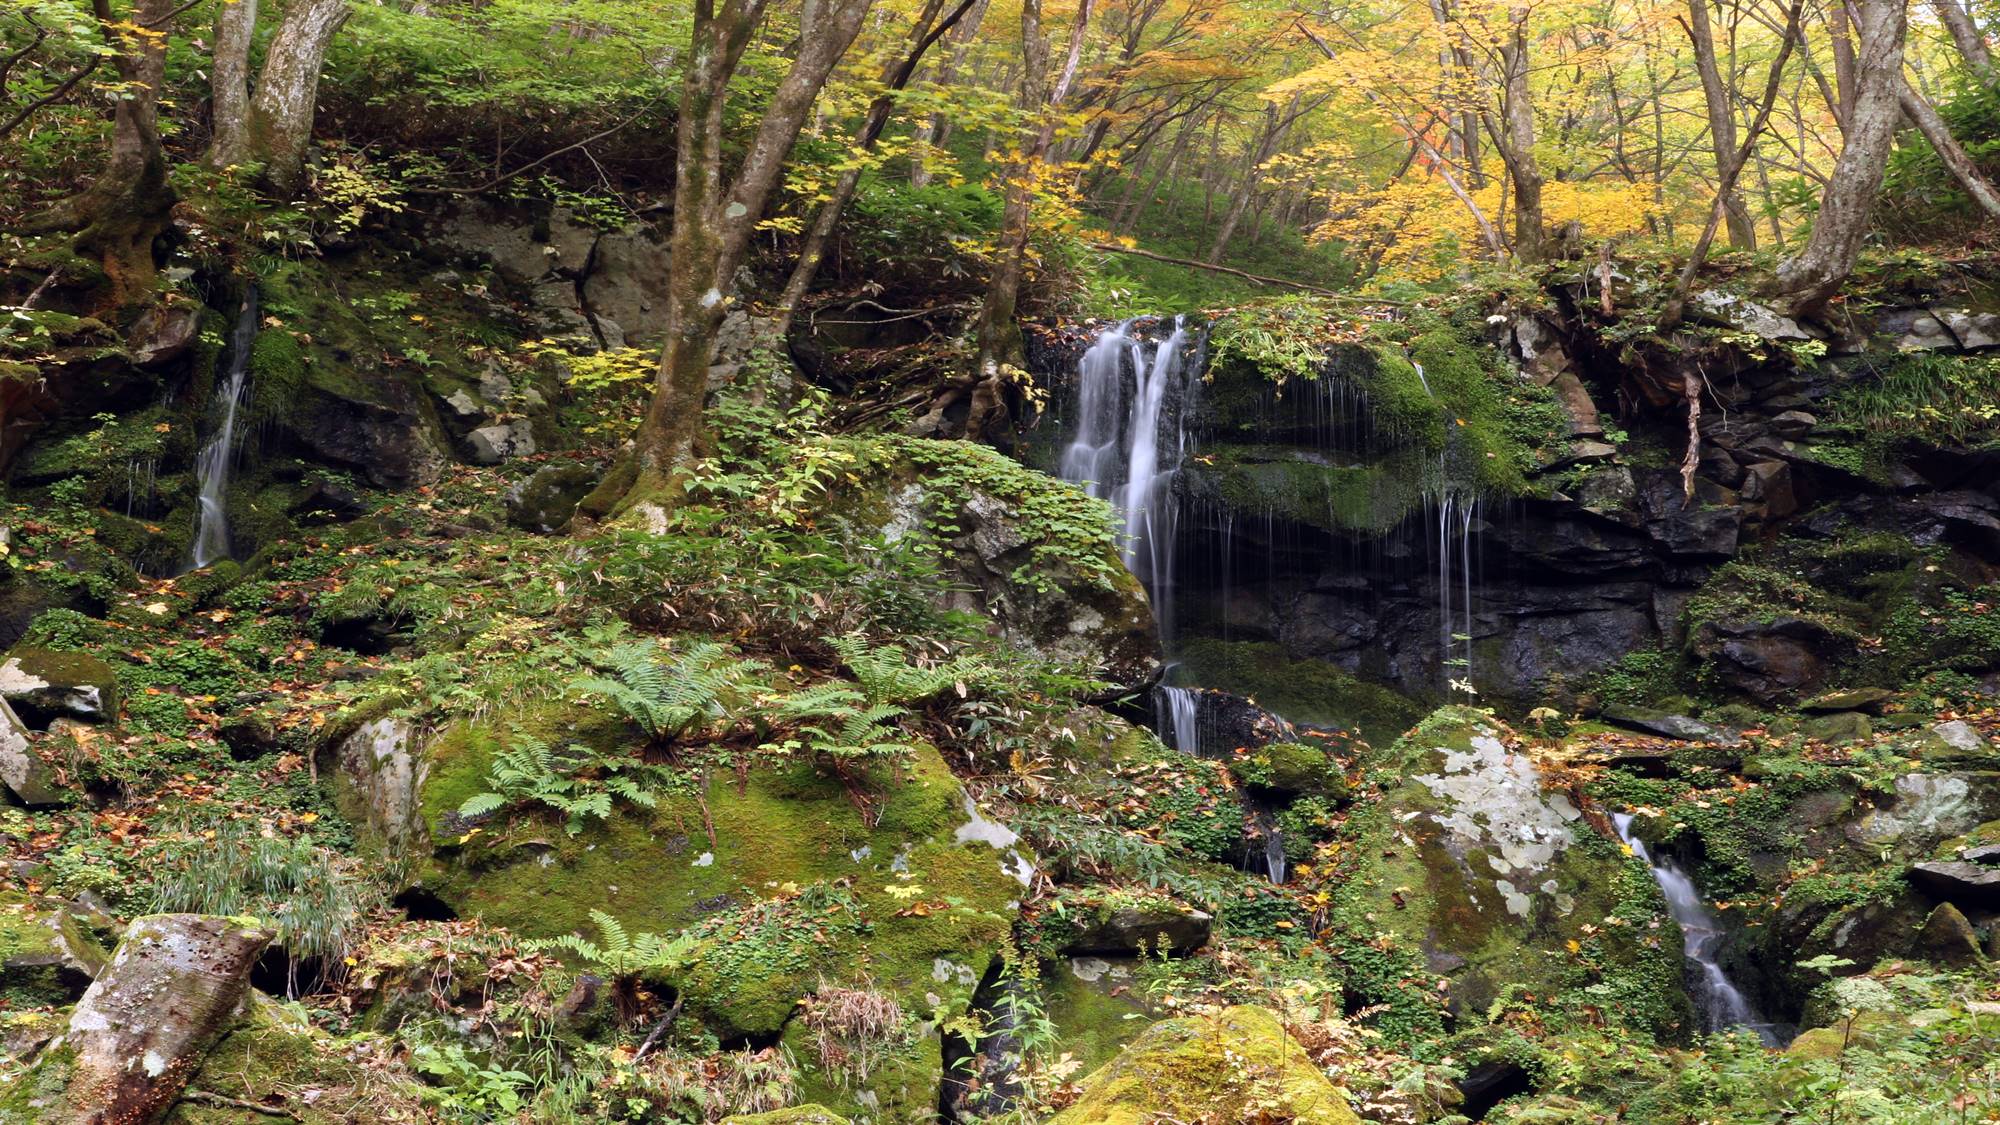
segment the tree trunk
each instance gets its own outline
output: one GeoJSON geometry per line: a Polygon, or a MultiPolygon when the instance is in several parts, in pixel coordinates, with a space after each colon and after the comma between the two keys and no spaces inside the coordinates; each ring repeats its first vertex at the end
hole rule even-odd
{"type": "Polygon", "coordinates": [[[1989,83],[1992,79],[1992,58],[1983,36],[1974,23],[1967,9],[1956,0],[1931,0],[1933,7],[1950,34],[1958,50],[1980,81],[1989,83]]]}
{"type": "MultiPolygon", "coordinates": [[[[895,93],[906,87],[926,51],[942,36],[950,31],[980,0],[963,0],[933,28],[944,0],[928,0],[910,33],[911,47],[900,63],[890,63],[884,74],[885,92],[872,102],[857,141],[861,152],[873,152],[895,106],[895,93]]],[[[845,206],[851,201],[864,171],[859,161],[841,175],[828,199],[820,207],[779,301],[779,318],[773,334],[782,338],[819,269],[845,206]]]]}
{"type": "MultiPolygon", "coordinates": [[[[1704,93],[1711,145],[1719,177],[1727,173],[1727,165],[1735,156],[1737,130],[1729,91],[1722,77],[1708,13],[1708,0],[1688,0],[1689,18],[1687,27],[1704,93]]],[[[1757,233],[1740,191],[1733,187],[1724,195],[1725,221],[1730,245],[1736,249],[1755,250],[1757,233]]]]}
{"type": "MultiPolygon", "coordinates": [[[[1263,163],[1273,155],[1289,118],[1282,118],[1276,103],[1265,102],[1265,123],[1253,143],[1245,148],[1246,165],[1240,186],[1233,195],[1205,259],[1210,265],[1219,264],[1237,227],[1248,210],[1256,191],[1263,163]]],[[[1295,94],[1291,105],[1295,109],[1299,98],[1295,94]]]]}
{"type": "Polygon", "coordinates": [[[319,79],[324,60],[333,38],[351,15],[347,0],[291,0],[267,49],[265,61],[249,105],[247,157],[264,165],[264,178],[275,194],[285,198],[295,196],[303,184],[305,157],[311,140],[319,79]]]}
{"type": "Polygon", "coordinates": [[[2000,219],[2000,194],[1955,139],[1936,109],[1904,78],[1901,86],[1900,103],[1903,114],[1913,121],[1958,183],[1989,219],[2000,219]]]}
{"type": "MultiPolygon", "coordinates": [[[[946,42],[950,48],[939,67],[933,85],[941,88],[949,86],[962,66],[987,9],[989,0],[976,0],[974,7],[947,37],[946,42]]],[[[928,152],[945,141],[949,131],[949,120],[942,114],[931,114],[918,130],[910,157],[912,186],[925,187],[931,178],[926,158],[928,152]]]]}
{"type": "Polygon", "coordinates": [[[250,55],[258,8],[257,0],[222,0],[217,10],[211,64],[212,136],[205,163],[218,169],[245,162],[249,151],[250,55]]]}
{"type": "Polygon", "coordinates": [[[1542,195],[1543,180],[1535,156],[1535,123],[1528,81],[1529,61],[1524,13],[1517,13],[1509,46],[1503,53],[1506,76],[1504,111],[1506,126],[1504,156],[1513,180],[1515,208],[1515,255],[1522,263],[1537,263],[1544,257],[1542,195]]]}
{"type": "Polygon", "coordinates": [[[1775,293],[1792,313],[1809,313],[1821,310],[1850,274],[1868,228],[1868,216],[1884,178],[1888,154],[1900,116],[1906,12],[1903,0],[1863,0],[1856,23],[1860,42],[1856,64],[1854,105],[1843,145],[1810,236],[1800,253],[1779,264],[1775,293]]]}
{"type": "Polygon", "coordinates": [[[825,0],[811,22],[813,34],[803,38],[792,65],[770,99],[732,187],[725,194],[723,182],[724,112],[728,88],[749,41],[765,16],[765,0],[728,0],[719,14],[710,0],[698,0],[678,116],[674,221],[670,247],[665,343],[653,397],[635,440],[639,473],[627,499],[649,506],[641,514],[651,521],[677,501],[679,490],[671,486],[706,450],[708,438],[704,417],[716,332],[728,310],[735,275],[786,158],[830,73],[855,37],[874,0],[825,0]]]}
{"type": "MultiPolygon", "coordinates": [[[[214,1044],[226,1030],[248,991],[250,971],[274,935],[243,920],[204,915],[176,914],[141,917],[132,922],[108,966],[86,992],[71,1015],[62,1045],[73,1057],[61,1096],[62,1106],[43,1106],[38,1120],[54,1125],[148,1125],[164,1117],[214,1044]]],[[[47,1058],[38,1067],[60,1065],[47,1058]]]]}
{"type": "Polygon", "coordinates": [[[1834,63],[1837,104],[1833,107],[1837,121],[1844,132],[1852,118],[1856,99],[1857,61],[1845,0],[1828,0],[1827,20],[1834,63]]]}

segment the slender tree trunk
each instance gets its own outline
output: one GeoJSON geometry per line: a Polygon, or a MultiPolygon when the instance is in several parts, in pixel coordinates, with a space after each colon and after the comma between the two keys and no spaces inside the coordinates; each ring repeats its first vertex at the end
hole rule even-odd
{"type": "Polygon", "coordinates": [[[1529,62],[1525,12],[1516,13],[1511,41],[1503,54],[1506,76],[1504,110],[1506,143],[1504,153],[1514,186],[1515,226],[1514,252],[1523,263],[1539,263],[1544,257],[1542,194],[1543,180],[1535,155],[1535,121],[1528,82],[1529,62]]]}
{"type": "Polygon", "coordinates": [[[724,111],[728,88],[749,41],[763,20],[765,0],[727,0],[719,14],[711,0],[696,0],[692,40],[678,114],[674,221],[670,249],[665,343],[654,394],[635,440],[639,473],[629,499],[648,505],[647,518],[676,502],[678,490],[670,486],[707,449],[708,435],[704,417],[716,332],[728,310],[736,272],[788,154],[832,70],[853,40],[874,0],[823,0],[785,77],[771,97],[732,187],[723,185],[724,111]]]}
{"type": "Polygon", "coordinates": [[[1286,130],[1297,115],[1300,95],[1295,94],[1288,109],[1282,114],[1275,103],[1265,103],[1265,123],[1256,138],[1245,150],[1246,165],[1241,185],[1233,195],[1206,257],[1208,264],[1219,264],[1237,227],[1252,203],[1261,175],[1261,166],[1274,155],[1286,130]]]}
{"type": "MultiPolygon", "coordinates": [[[[945,0],[928,0],[910,34],[910,48],[902,60],[888,65],[883,76],[885,91],[872,102],[857,141],[862,152],[873,152],[894,108],[896,93],[906,87],[926,52],[942,36],[950,31],[980,0],[962,0],[933,28],[945,0]]],[[[779,320],[774,334],[783,336],[816,275],[845,206],[850,202],[863,175],[863,165],[854,161],[852,167],[842,173],[830,196],[820,207],[779,301],[779,320]]]]}
{"type": "Polygon", "coordinates": [[[1885,175],[1886,161],[1900,115],[1906,12],[1903,0],[1862,0],[1856,24],[1859,35],[1854,106],[1844,144],[1807,243],[1798,254],[1780,263],[1775,292],[1792,312],[1807,313],[1821,310],[1850,274],[1868,229],[1868,217],[1885,175]]]}
{"type": "Polygon", "coordinates": [[[1166,179],[1180,163],[1190,139],[1199,129],[1201,122],[1198,113],[1192,113],[1182,125],[1166,158],[1154,171],[1152,177],[1133,199],[1129,200],[1122,210],[1115,228],[1119,232],[1128,235],[1137,228],[1139,221],[1166,179]]]}
{"type": "Polygon", "coordinates": [[[1953,137],[1948,126],[1933,106],[1904,78],[1901,88],[1900,103],[1903,114],[1913,122],[1966,193],[1989,219],[2000,219],[2000,193],[1953,137]]]}
{"type": "Polygon", "coordinates": [[[1992,58],[1984,37],[1973,21],[1967,9],[1956,0],[1931,0],[1932,6],[1947,29],[1961,55],[1982,82],[1990,82],[1992,78],[1992,58]]]}
{"type": "Polygon", "coordinates": [[[975,441],[995,435],[1007,414],[1006,399],[1010,371],[1026,361],[1017,315],[1020,288],[1025,275],[1036,168],[1048,153],[1056,125],[1052,115],[1065,99],[1076,72],[1091,11],[1091,0],[1083,0],[1075,14],[1062,73],[1051,89],[1047,73],[1050,47],[1043,24],[1041,0],[1023,0],[1021,22],[1023,70],[1020,104],[1030,122],[1020,162],[1009,173],[996,259],[976,323],[977,352],[972,374],[974,381],[965,437],[975,441]]]}
{"type": "Polygon", "coordinates": [[[291,0],[271,41],[250,104],[248,124],[248,156],[264,164],[264,178],[275,194],[289,199],[303,187],[305,159],[311,140],[320,75],[331,41],[352,13],[347,0],[291,0]]]}
{"type": "MultiPolygon", "coordinates": [[[[1708,13],[1708,0],[1688,0],[1688,20],[1686,28],[1693,45],[1696,64],[1703,87],[1711,145],[1719,177],[1727,173],[1727,163],[1734,158],[1736,146],[1736,123],[1729,90],[1722,77],[1708,13]]],[[[1738,249],[1754,249],[1756,244],[1755,227],[1741,194],[1733,186],[1723,197],[1729,244],[1738,249]]]]}
{"type": "Polygon", "coordinates": [[[257,0],[222,0],[217,9],[211,63],[212,138],[205,162],[218,169],[246,160],[249,146],[250,72],[249,58],[258,10],[257,0]]]}
{"type": "Polygon", "coordinates": [[[1843,130],[1847,128],[1854,112],[1857,86],[1857,59],[1845,0],[1827,0],[1827,16],[1829,35],[1834,62],[1837,103],[1834,107],[1837,120],[1843,130]]]}
{"type": "MultiPolygon", "coordinates": [[[[950,87],[963,63],[986,12],[989,0],[976,0],[974,7],[945,40],[949,47],[938,69],[933,85],[941,88],[950,87]]],[[[918,130],[910,157],[912,186],[925,187],[931,178],[927,154],[945,142],[949,132],[949,120],[941,113],[930,114],[918,130]]]]}

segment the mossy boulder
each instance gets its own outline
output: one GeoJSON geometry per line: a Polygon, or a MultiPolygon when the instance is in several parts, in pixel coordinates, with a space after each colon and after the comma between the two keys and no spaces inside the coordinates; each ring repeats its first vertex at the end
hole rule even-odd
{"type": "Polygon", "coordinates": [[[1062,1049],[1072,1054],[1085,1074],[1111,1061],[1129,1043],[1155,1021],[1156,1014],[1144,1001],[1144,989],[1137,987],[1136,973],[1144,964],[1138,959],[1082,956],[1056,959],[1040,966],[1043,1012],[1058,1030],[1062,1049]]]}
{"type": "Polygon", "coordinates": [[[856,450],[857,458],[871,470],[838,492],[831,501],[892,543],[917,542],[935,554],[947,579],[939,594],[948,607],[979,615],[1013,644],[1070,668],[1123,685],[1143,684],[1157,676],[1159,645],[1153,614],[1142,586],[1123,565],[1111,508],[1075,487],[1025,467],[988,447],[969,442],[879,438],[856,450]]]}
{"type": "MultiPolygon", "coordinates": [[[[469,819],[460,812],[467,798],[487,790],[486,771],[508,737],[491,724],[459,724],[428,747],[417,807],[420,846],[432,849],[419,880],[423,891],[454,911],[533,937],[597,933],[589,912],[603,909],[634,933],[688,930],[698,944],[673,979],[692,1011],[727,1037],[777,1035],[799,998],[825,983],[873,982],[925,1016],[963,1012],[1010,930],[1031,864],[1012,832],[980,816],[935,749],[919,745],[907,756],[844,779],[807,761],[775,757],[738,772],[693,773],[649,810],[621,802],[610,819],[589,818],[573,836],[546,808],[526,807],[469,819]]],[[[555,707],[521,717],[541,736],[610,745],[633,734],[594,711],[555,707]]]]}
{"type": "Polygon", "coordinates": [[[317,1029],[260,995],[248,1005],[248,1015],[214,1046],[189,1081],[189,1088],[219,1096],[213,1099],[179,1101],[164,1119],[165,1125],[262,1125],[276,1117],[313,1125],[341,1125],[363,1119],[386,1122],[423,1120],[421,1086],[394,1062],[395,1043],[373,1035],[336,1038],[317,1029]],[[263,1107],[262,1113],[245,1108],[246,1103],[263,1107]]]}
{"type": "Polygon", "coordinates": [[[1324,660],[1296,660],[1280,645],[1268,642],[1225,641],[1208,636],[1183,641],[1175,654],[1189,680],[1205,687],[1242,695],[1297,724],[1346,728],[1379,745],[1387,745],[1424,716],[1423,706],[1388,689],[1368,683],[1324,660]]]}
{"type": "Polygon", "coordinates": [[[61,905],[13,892],[0,893],[0,995],[13,1009],[70,1003],[78,999],[104,965],[106,954],[75,916],[61,905]]]}
{"type": "Polygon", "coordinates": [[[1143,1125],[1156,1121],[1247,1121],[1265,1118],[1301,1125],[1359,1125],[1343,1093],[1332,1085],[1269,1009],[1239,1005],[1212,1015],[1183,1017],[1156,1023],[1136,1038],[1118,1057],[1083,1081],[1079,1100],[1054,1118],[1051,1125],[1143,1125]]]}
{"type": "Polygon", "coordinates": [[[1387,1007],[1385,1030],[1418,1036],[1436,1028],[1437,982],[1447,982],[1449,1003],[1461,1018],[1475,1018],[1510,988],[1549,998],[1579,988],[1591,993],[1608,1013],[1657,1034],[1685,1029],[1691,1019],[1682,981],[1680,936],[1645,865],[1593,826],[1567,793],[1545,791],[1543,775],[1495,718],[1467,707],[1447,707],[1431,715],[1376,763],[1376,776],[1401,777],[1375,804],[1357,810],[1347,826],[1360,864],[1336,893],[1335,920],[1354,942],[1344,957],[1352,991],[1387,1007]],[[1423,981],[1430,996],[1411,992],[1412,979],[1423,981]]]}
{"type": "Polygon", "coordinates": [[[108,663],[86,654],[33,647],[16,647],[0,660],[0,694],[28,724],[43,727],[56,718],[70,718],[99,723],[115,721],[118,713],[117,675],[108,663]]]}

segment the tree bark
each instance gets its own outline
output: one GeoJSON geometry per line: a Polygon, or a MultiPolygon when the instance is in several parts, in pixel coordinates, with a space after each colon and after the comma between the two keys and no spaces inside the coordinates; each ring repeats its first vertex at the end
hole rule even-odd
{"type": "Polygon", "coordinates": [[[1535,126],[1532,101],[1528,83],[1529,65],[1525,10],[1514,13],[1512,35],[1501,56],[1506,75],[1503,103],[1504,130],[1496,137],[1514,186],[1515,225],[1514,254],[1520,262],[1533,264],[1544,258],[1544,243],[1542,197],[1543,179],[1535,155],[1535,126]]]}
{"type": "Polygon", "coordinates": [[[347,0],[291,0],[267,49],[265,61],[250,101],[247,156],[264,164],[264,179],[277,196],[293,197],[303,185],[305,158],[311,139],[320,73],[330,44],[351,13],[347,0]]]}
{"type": "MultiPolygon", "coordinates": [[[[1708,12],[1708,0],[1688,0],[1689,18],[1686,27],[1693,45],[1696,64],[1703,87],[1711,145],[1719,178],[1726,175],[1728,162],[1734,158],[1736,146],[1736,124],[1729,91],[1722,78],[1708,12]]],[[[1751,216],[1740,192],[1733,187],[1722,197],[1730,246],[1750,251],[1756,247],[1756,232],[1751,216]]]]}
{"type": "Polygon", "coordinates": [[[211,142],[204,162],[218,169],[245,162],[249,153],[250,54],[258,10],[258,0],[221,0],[216,15],[211,63],[211,142]]]}
{"type": "Polygon", "coordinates": [[[1837,101],[1833,108],[1838,123],[1844,132],[1852,118],[1855,104],[1857,59],[1845,0],[1828,0],[1828,30],[1834,62],[1837,101]]]}
{"type": "Polygon", "coordinates": [[[1904,0],[1862,0],[1855,26],[1859,34],[1854,105],[1843,146],[1807,243],[1798,254],[1779,264],[1775,286],[1777,298],[1794,314],[1820,311],[1850,274],[1868,228],[1868,217],[1884,178],[1888,154],[1901,113],[1902,69],[1907,22],[1904,0]]]}
{"type": "Polygon", "coordinates": [[[1903,114],[1915,124],[1961,187],[1980,209],[1991,219],[2000,219],[2000,193],[1953,137],[1948,126],[1933,106],[1904,78],[1901,85],[1900,104],[1903,114]]]}
{"type": "Polygon", "coordinates": [[[826,0],[818,8],[788,72],[772,96],[734,182],[725,193],[723,178],[724,112],[728,87],[751,37],[764,18],[766,0],[726,0],[719,13],[712,0],[696,0],[692,38],[678,114],[674,221],[670,249],[665,342],[653,397],[636,438],[638,475],[629,498],[650,503],[648,518],[676,502],[679,490],[671,486],[706,449],[708,437],[704,417],[716,332],[728,310],[735,274],[787,156],[831,71],[852,42],[874,0],[826,0]]]}
{"type": "MultiPolygon", "coordinates": [[[[86,992],[71,1015],[63,1043],[74,1058],[63,1086],[62,1106],[45,1106],[39,1119],[51,1125],[146,1125],[161,1119],[181,1095],[183,1087],[227,1028],[248,991],[250,971],[274,935],[243,920],[204,915],[178,914],[141,917],[132,922],[108,966],[86,992]]],[[[57,1065],[52,1059],[36,1066],[57,1065]]]]}
{"type": "Polygon", "coordinates": [[[1967,9],[1956,0],[1931,0],[1932,6],[1947,29],[1961,55],[1982,82],[1990,82],[1992,78],[1992,59],[1984,37],[1974,23],[1967,9]]]}

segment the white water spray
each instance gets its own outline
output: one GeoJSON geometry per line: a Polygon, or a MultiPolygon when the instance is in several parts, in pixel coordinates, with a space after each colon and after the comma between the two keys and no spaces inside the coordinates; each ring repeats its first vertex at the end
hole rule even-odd
{"type": "Polygon", "coordinates": [[[246,390],[251,347],[257,328],[257,306],[254,292],[246,295],[229,340],[229,364],[213,401],[221,419],[208,444],[200,452],[196,468],[199,508],[198,524],[192,550],[193,567],[202,568],[230,554],[226,500],[229,480],[236,453],[236,424],[246,390]]]}
{"type": "Polygon", "coordinates": [[[1635,855],[1647,863],[1666,901],[1669,913],[1682,928],[1685,958],[1699,974],[1694,996],[1705,1031],[1718,1031],[1741,1027],[1754,1031],[1768,1046],[1781,1046],[1783,1038],[1775,1024],[1763,1019],[1715,959],[1715,948],[1726,932],[1707,908],[1692,879],[1668,858],[1653,859],[1641,840],[1631,830],[1633,814],[1623,813],[1612,816],[1617,833],[1635,855]]]}

